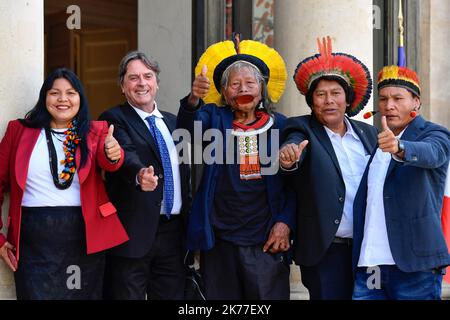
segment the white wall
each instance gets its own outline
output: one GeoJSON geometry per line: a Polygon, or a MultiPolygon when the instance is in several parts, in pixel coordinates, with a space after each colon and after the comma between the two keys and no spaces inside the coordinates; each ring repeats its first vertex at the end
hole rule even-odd
{"type": "Polygon", "coordinates": [[[191,35],[192,24],[191,19],[191,1],[143,0],[138,0],[138,49],[157,60],[161,69],[159,89],[157,98],[158,106],[162,109],[176,114],[179,107],[179,100],[189,92],[191,87],[191,74],[194,72],[191,69],[191,35]]]}
{"type": "MultiPolygon", "coordinates": [[[[8,121],[24,116],[27,111],[31,109],[37,100],[38,94],[43,81],[44,63],[44,38],[43,25],[44,21],[43,6],[43,0],[0,0],[0,7],[0,109],[0,136],[3,137],[8,121]]],[[[15,298],[15,292],[12,272],[7,269],[4,263],[0,261],[0,299],[8,299],[15,298]]],[[[8,204],[6,200],[2,208],[2,219],[6,220],[8,204]]],[[[5,227],[1,231],[6,234],[5,227]]]]}

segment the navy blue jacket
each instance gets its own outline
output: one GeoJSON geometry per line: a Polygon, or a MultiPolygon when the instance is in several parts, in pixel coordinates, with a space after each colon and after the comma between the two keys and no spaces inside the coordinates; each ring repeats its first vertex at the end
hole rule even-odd
{"type": "MultiPolygon", "coordinates": [[[[338,229],[343,213],[346,192],[345,185],[337,157],[335,153],[330,139],[323,126],[314,115],[307,115],[288,119],[283,134],[283,145],[291,143],[298,144],[306,138],[309,142],[300,159],[298,170],[287,172],[296,194],[297,202],[297,230],[294,239],[294,260],[298,265],[313,266],[319,263],[332,243],[338,229]]],[[[354,130],[359,137],[365,149],[368,158],[377,144],[377,128],[356,120],[348,119],[354,130]]]]}
{"type": "MultiPolygon", "coordinates": [[[[195,250],[210,250],[214,245],[215,238],[211,222],[214,203],[214,195],[220,171],[220,164],[213,163],[204,165],[203,173],[200,185],[194,197],[191,211],[188,216],[187,239],[187,243],[188,249],[195,250]]],[[[193,124],[195,120],[202,122],[202,132],[208,129],[213,128],[219,129],[225,140],[227,131],[232,129],[233,114],[230,107],[218,107],[214,104],[210,104],[204,105],[196,111],[191,111],[187,105],[187,98],[183,98],[180,102],[177,127],[188,129],[192,136],[194,131],[193,124]]],[[[289,226],[292,232],[295,227],[295,200],[293,192],[286,189],[283,177],[279,172],[273,175],[263,175],[263,179],[267,187],[268,202],[272,216],[272,224],[279,222],[284,222],[289,226]]],[[[271,139],[270,131],[276,129],[281,131],[284,125],[286,117],[275,112],[274,117],[275,122],[268,134],[268,150],[270,154],[271,139]]],[[[224,140],[222,145],[227,146],[224,140]]],[[[262,163],[260,167],[265,167],[262,163]]],[[[223,157],[225,158],[225,149],[223,157]]],[[[278,155],[274,158],[278,159],[278,155]]],[[[276,165],[278,169],[278,161],[276,165]]]]}
{"type": "MultiPolygon", "coordinates": [[[[105,120],[114,125],[114,136],[125,151],[125,156],[123,165],[116,173],[106,173],[106,187],[111,200],[117,209],[119,217],[130,237],[129,241],[109,251],[113,255],[134,258],[143,257],[153,246],[159,224],[164,185],[163,166],[157,145],[147,126],[137,113],[127,102],[109,109],[100,116],[100,120],[105,120]],[[150,165],[154,166],[154,174],[159,176],[157,188],[151,192],[143,192],[136,184],[136,176],[140,169],[150,165]]],[[[189,182],[190,172],[188,164],[179,164],[180,172],[182,199],[182,205],[181,212],[183,219],[186,219],[186,214],[190,207],[191,201],[190,186],[189,182]]],[[[171,132],[175,131],[176,123],[176,116],[170,113],[161,111],[164,116],[163,120],[171,132]]]]}
{"type": "MultiPolygon", "coordinates": [[[[445,128],[424,120],[421,116],[417,116],[409,125],[401,137],[405,147],[405,162],[399,162],[392,159],[387,172],[384,187],[384,205],[387,230],[390,248],[395,262],[399,269],[405,272],[412,272],[428,270],[450,264],[450,256],[443,235],[441,224],[441,214],[446,175],[450,156],[450,132],[445,128]]],[[[368,168],[373,158],[373,154],[363,177],[362,181],[354,201],[354,232],[353,265],[355,270],[358,261],[363,238],[366,206],[368,168]]]]}

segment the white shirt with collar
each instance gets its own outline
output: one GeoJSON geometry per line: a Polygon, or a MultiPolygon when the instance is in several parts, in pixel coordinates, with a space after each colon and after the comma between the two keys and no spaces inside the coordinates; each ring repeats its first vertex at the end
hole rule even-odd
{"type": "MultiPolygon", "coordinates": [[[[389,243],[385,216],[384,201],[384,184],[389,166],[392,159],[399,162],[402,161],[390,153],[382,151],[378,148],[370,165],[368,175],[368,179],[367,200],[365,217],[364,234],[358,264],[361,267],[370,267],[380,265],[395,265],[389,243]]],[[[400,139],[406,128],[396,137],[400,139]]]]}
{"type": "Polygon", "coordinates": [[[354,130],[349,121],[345,116],[344,120],[347,130],[344,136],[334,132],[325,126],[324,127],[331,141],[335,153],[339,163],[346,189],[343,213],[336,235],[337,237],[348,238],[353,238],[353,202],[368,161],[370,157],[369,153],[366,154],[366,151],[359,137],[354,130]]]}
{"type": "MultiPolygon", "coordinates": [[[[146,119],[149,116],[155,116],[155,122],[157,127],[161,133],[164,140],[167,146],[170,158],[172,170],[174,187],[174,201],[172,209],[171,214],[175,215],[180,213],[182,204],[181,189],[181,183],[179,165],[179,159],[177,151],[170,131],[165,123],[163,119],[164,117],[160,111],[158,110],[156,102],[154,104],[154,109],[152,113],[148,113],[142,110],[135,107],[130,103],[128,102],[137,113],[150,131],[150,126],[146,119]]],[[[161,207],[161,214],[165,215],[164,198],[161,207]]]]}
{"type": "MultiPolygon", "coordinates": [[[[81,206],[80,190],[80,186],[77,169],[73,177],[73,180],[69,188],[62,190],[57,188],[54,183],[49,163],[49,154],[45,129],[41,129],[41,131],[34,147],[30,158],[25,188],[22,200],[22,206],[31,207],[44,207],[67,206],[81,206]]],[[[66,136],[60,136],[56,134],[51,134],[57,157],[57,162],[58,174],[60,174],[65,166],[59,161],[65,158],[64,147],[62,138],[66,136]]],[[[68,129],[53,129],[53,131],[59,132],[63,132],[68,129]]]]}

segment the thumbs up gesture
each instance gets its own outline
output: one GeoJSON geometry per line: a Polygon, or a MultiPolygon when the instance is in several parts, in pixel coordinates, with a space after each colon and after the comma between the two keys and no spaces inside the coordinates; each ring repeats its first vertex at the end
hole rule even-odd
{"type": "Polygon", "coordinates": [[[150,165],[148,168],[141,168],[139,172],[137,177],[142,191],[154,191],[156,188],[158,184],[158,176],[155,175],[153,166],[150,165]]]}
{"type": "Polygon", "coordinates": [[[399,153],[398,141],[391,129],[388,127],[387,123],[386,116],[382,116],[381,119],[382,132],[378,134],[378,143],[379,147],[383,152],[387,152],[392,154],[396,154],[399,153]]]}
{"type": "Polygon", "coordinates": [[[201,73],[194,79],[192,86],[191,92],[188,99],[188,105],[192,107],[194,107],[198,105],[200,99],[204,98],[207,94],[210,88],[210,81],[208,77],[207,76],[207,72],[208,70],[206,65],[203,65],[201,73]]]}
{"type": "Polygon", "coordinates": [[[119,160],[120,160],[121,154],[121,148],[118,142],[114,137],[113,135],[114,129],[114,125],[111,124],[109,127],[107,136],[106,136],[104,144],[104,149],[107,157],[111,162],[115,162],[119,160]]]}
{"type": "Polygon", "coordinates": [[[302,153],[306,146],[309,142],[308,140],[303,140],[299,145],[292,143],[285,146],[280,150],[279,154],[279,158],[281,166],[286,169],[291,169],[294,165],[300,158],[302,153]]]}

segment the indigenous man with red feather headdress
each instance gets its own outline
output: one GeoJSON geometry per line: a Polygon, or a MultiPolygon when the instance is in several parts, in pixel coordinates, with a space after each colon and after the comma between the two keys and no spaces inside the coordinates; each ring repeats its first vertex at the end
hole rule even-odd
{"type": "Polygon", "coordinates": [[[352,260],[353,216],[353,201],[370,155],[376,144],[377,130],[372,126],[349,118],[360,112],[369,100],[372,89],[372,81],[367,67],[354,56],[343,53],[332,53],[331,40],[329,36],[321,42],[318,40],[320,53],[305,59],[299,63],[294,75],[294,80],[301,94],[306,96],[306,101],[311,108],[311,114],[288,119],[282,138],[284,142],[280,154],[281,169],[291,176],[297,196],[297,229],[294,238],[294,261],[300,265],[302,281],[309,291],[310,299],[351,299],[353,288],[352,260]]]}

